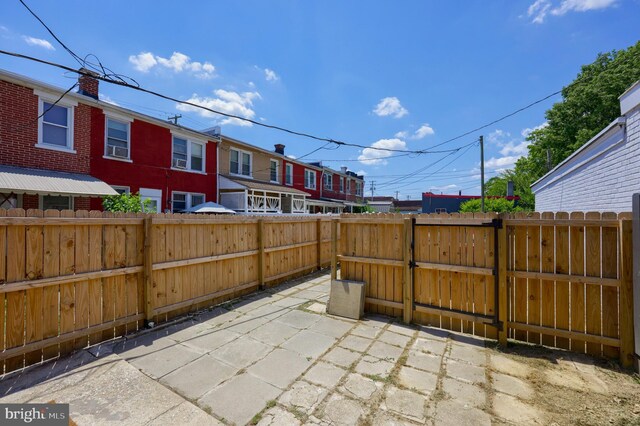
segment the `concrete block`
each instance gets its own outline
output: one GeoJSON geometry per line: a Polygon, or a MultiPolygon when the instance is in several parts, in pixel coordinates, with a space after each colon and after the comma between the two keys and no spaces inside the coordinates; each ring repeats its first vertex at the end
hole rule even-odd
{"type": "Polygon", "coordinates": [[[247,372],[257,377],[270,384],[283,389],[287,387],[311,365],[311,362],[297,353],[283,349],[275,349],[273,352],[247,369],[247,372]]]}
{"type": "Polygon", "coordinates": [[[304,376],[304,379],[316,384],[320,385],[328,389],[333,389],[344,375],[346,374],[346,370],[325,362],[319,362],[307,371],[304,376]]]}
{"type": "Polygon", "coordinates": [[[329,301],[327,308],[328,313],[353,319],[359,319],[363,317],[364,313],[365,283],[363,282],[340,280],[332,280],[329,301]]]}

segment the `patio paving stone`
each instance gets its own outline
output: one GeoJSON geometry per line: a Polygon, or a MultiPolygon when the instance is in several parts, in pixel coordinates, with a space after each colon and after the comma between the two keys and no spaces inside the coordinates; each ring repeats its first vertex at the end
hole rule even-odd
{"type": "Polygon", "coordinates": [[[293,310],[277,318],[276,321],[298,329],[306,329],[312,326],[322,318],[320,315],[309,313],[299,310],[293,310]]]}
{"type": "Polygon", "coordinates": [[[282,345],[281,346],[282,348],[289,349],[306,357],[317,358],[333,345],[337,341],[333,338],[307,330],[302,330],[282,345]]]}
{"type": "Polygon", "coordinates": [[[346,368],[348,368],[358,359],[363,355],[360,353],[351,351],[347,349],[340,347],[335,347],[328,353],[322,359],[346,368]]]}
{"type": "Polygon", "coordinates": [[[243,368],[254,363],[262,358],[273,349],[273,347],[257,341],[245,336],[244,336],[213,351],[210,354],[217,359],[229,365],[239,368],[243,368]]]}
{"type": "Polygon", "coordinates": [[[310,369],[305,374],[303,378],[308,381],[322,386],[328,389],[331,389],[335,387],[343,376],[348,372],[341,368],[325,362],[319,362],[310,369]]]}
{"type": "Polygon", "coordinates": [[[297,381],[291,388],[281,395],[278,401],[282,404],[286,406],[301,410],[306,414],[311,414],[329,392],[326,389],[303,381],[297,381]]]}
{"type": "Polygon", "coordinates": [[[278,346],[280,345],[300,331],[300,330],[289,326],[283,323],[280,323],[276,321],[271,321],[255,329],[248,334],[248,336],[261,342],[274,346],[278,346]]]}
{"type": "Polygon", "coordinates": [[[284,349],[276,349],[263,359],[254,364],[245,371],[263,380],[268,383],[283,389],[287,387],[311,365],[310,361],[298,354],[284,349]]]}
{"type": "Polygon", "coordinates": [[[395,387],[390,387],[386,392],[385,398],[381,408],[392,411],[399,415],[407,417],[415,421],[422,423],[425,421],[425,400],[423,396],[407,390],[399,389],[395,387]]]}
{"type": "Polygon", "coordinates": [[[339,346],[348,349],[360,352],[364,352],[369,346],[373,342],[372,340],[357,336],[350,335],[340,342],[339,346]]]}
{"type": "Polygon", "coordinates": [[[413,389],[427,395],[431,394],[436,388],[438,378],[436,374],[414,369],[406,366],[400,369],[398,377],[398,383],[402,386],[409,389],[413,389]]]}
{"type": "Polygon", "coordinates": [[[348,396],[365,401],[367,401],[373,398],[384,388],[382,383],[363,376],[359,374],[351,373],[346,379],[344,383],[339,388],[340,392],[348,396]]]}
{"type": "Polygon", "coordinates": [[[230,378],[237,373],[238,369],[227,365],[217,360],[209,355],[206,355],[168,374],[159,381],[168,386],[187,398],[191,400],[197,399],[224,381],[230,378]]]}

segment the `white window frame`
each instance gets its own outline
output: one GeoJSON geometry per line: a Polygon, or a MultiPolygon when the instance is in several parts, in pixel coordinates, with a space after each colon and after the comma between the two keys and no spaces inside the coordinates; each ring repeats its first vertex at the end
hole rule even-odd
{"type": "Polygon", "coordinates": [[[325,172],[323,181],[324,179],[323,186],[324,184],[324,189],[327,190],[333,191],[333,174],[329,173],[326,173],[325,172]]]}
{"type": "Polygon", "coordinates": [[[172,130],[171,149],[171,169],[173,170],[186,172],[200,174],[206,174],[206,142],[204,141],[196,140],[187,136],[183,134],[174,132],[172,130]],[[187,145],[187,154],[186,167],[184,168],[174,166],[174,141],[175,137],[186,141],[187,145]],[[202,170],[196,170],[192,169],[191,159],[192,149],[193,144],[202,145],[202,170]]]}
{"type": "Polygon", "coordinates": [[[294,182],[293,175],[293,164],[287,163],[285,165],[285,184],[291,186],[293,185],[293,180],[294,182]],[[289,177],[290,181],[287,180],[287,177],[289,177]]]}
{"type": "Polygon", "coordinates": [[[133,118],[105,111],[105,134],[104,153],[103,158],[111,160],[122,161],[132,163],[131,156],[131,123],[133,120],[133,118]],[[108,151],[108,121],[111,120],[122,123],[127,125],[127,156],[126,158],[111,156],[108,151]]]}
{"type": "Polygon", "coordinates": [[[279,170],[280,168],[280,162],[276,159],[270,159],[270,167],[269,171],[270,177],[270,181],[274,183],[281,183],[279,182],[280,174],[279,170]],[[271,167],[275,162],[276,167],[275,169],[276,175],[276,179],[274,180],[271,179],[271,167]]]}
{"type": "Polygon", "coordinates": [[[74,197],[71,195],[53,194],[55,195],[49,194],[45,195],[39,195],[39,209],[41,210],[45,210],[44,207],[44,197],[47,196],[55,196],[68,197],[69,199],[69,209],[65,209],[68,210],[74,210],[74,197]]]}
{"type": "Polygon", "coordinates": [[[36,147],[75,154],[74,145],[74,124],[75,108],[78,104],[78,103],[69,99],[59,99],[60,95],[53,93],[34,90],[34,94],[38,97],[38,137],[36,147]],[[44,105],[45,102],[59,106],[67,109],[67,137],[66,146],[60,146],[46,143],[43,141],[44,105]]]}
{"type": "Polygon", "coordinates": [[[344,193],[345,192],[345,188],[344,184],[345,182],[344,180],[345,178],[341,176],[339,178],[339,187],[340,185],[339,191],[340,193],[344,193]]]}
{"type": "Polygon", "coordinates": [[[304,185],[306,189],[309,189],[316,190],[317,186],[316,177],[316,172],[312,170],[308,169],[305,169],[305,180],[304,185]],[[311,183],[311,179],[308,179],[308,176],[313,176],[313,186],[310,185],[311,183]],[[308,183],[309,181],[309,186],[307,186],[307,181],[308,183]]]}
{"type": "Polygon", "coordinates": [[[119,190],[123,190],[124,193],[128,195],[132,192],[130,192],[130,188],[129,186],[125,186],[111,185],[112,188],[117,191],[119,190]]]}
{"type": "Polygon", "coordinates": [[[203,198],[203,203],[206,202],[206,194],[202,193],[193,193],[181,191],[172,191],[171,196],[171,212],[174,213],[174,198],[175,194],[185,195],[185,209],[189,209],[189,208],[193,207],[192,201],[192,197],[193,195],[198,196],[202,196],[203,198]]]}
{"type": "Polygon", "coordinates": [[[356,195],[358,196],[362,196],[363,184],[363,182],[356,181],[356,195]]]}
{"type": "Polygon", "coordinates": [[[253,166],[253,156],[251,152],[235,148],[229,148],[229,173],[235,176],[252,178],[253,169],[252,164],[253,166]],[[231,172],[231,154],[232,150],[238,152],[238,173],[231,172]],[[246,175],[242,173],[242,155],[246,153],[249,157],[249,173],[250,174],[246,175]]]}
{"type": "Polygon", "coordinates": [[[351,187],[351,180],[350,178],[346,178],[346,193],[348,194],[352,194],[351,187]]]}

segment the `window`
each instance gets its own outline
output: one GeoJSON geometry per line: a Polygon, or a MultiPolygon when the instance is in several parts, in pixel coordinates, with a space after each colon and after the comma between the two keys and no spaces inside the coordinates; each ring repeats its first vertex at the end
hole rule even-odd
{"type": "Polygon", "coordinates": [[[293,185],[293,165],[291,164],[286,164],[285,167],[285,184],[288,185],[293,185]]]}
{"type": "Polygon", "coordinates": [[[196,205],[201,204],[205,202],[205,194],[192,193],[172,192],[172,212],[175,213],[181,212],[196,205]]]}
{"type": "Polygon", "coordinates": [[[187,140],[187,139],[176,136],[173,136],[172,168],[182,169],[199,172],[204,172],[205,168],[205,148],[204,144],[187,140]]]}
{"type": "Polygon", "coordinates": [[[39,102],[38,139],[37,146],[56,150],[69,151],[73,151],[73,106],[78,104],[66,100],[57,100],[59,96],[51,94],[40,94],[36,91],[33,92],[40,96],[39,102]]]}
{"type": "Polygon", "coordinates": [[[340,177],[339,179],[340,193],[344,193],[344,177],[340,177]]]}
{"type": "Polygon", "coordinates": [[[21,196],[13,193],[0,193],[0,208],[5,209],[21,208],[21,196]]]}
{"type": "Polygon", "coordinates": [[[112,186],[112,187],[117,193],[121,195],[124,194],[130,194],[130,188],[127,186],[112,186]]]}
{"type": "Polygon", "coordinates": [[[435,213],[441,214],[442,213],[447,213],[447,209],[445,208],[436,208],[435,211],[435,213]]]}
{"type": "Polygon", "coordinates": [[[251,154],[246,152],[230,149],[230,173],[234,174],[247,176],[251,176],[251,154]]]}
{"type": "Polygon", "coordinates": [[[315,190],[316,188],[316,174],[315,172],[311,170],[305,169],[305,188],[315,190]]]}
{"type": "Polygon", "coordinates": [[[360,182],[356,181],[356,195],[358,196],[362,196],[362,182],[360,182]]]}
{"type": "Polygon", "coordinates": [[[279,182],[278,177],[278,161],[276,160],[270,160],[270,180],[273,182],[279,182]]]}
{"type": "Polygon", "coordinates": [[[346,190],[348,194],[351,194],[352,192],[351,183],[351,179],[347,178],[346,181],[346,190]]]}
{"type": "Polygon", "coordinates": [[[129,124],[130,123],[113,119],[114,118],[106,117],[106,150],[105,154],[107,157],[123,159],[129,159],[129,143],[130,139],[129,124]]]}
{"type": "Polygon", "coordinates": [[[327,173],[325,174],[324,175],[324,188],[328,190],[332,190],[332,174],[327,173]]]}
{"type": "Polygon", "coordinates": [[[72,210],[72,197],[68,196],[60,196],[46,195],[41,197],[41,209],[44,210],[50,209],[57,210],[72,210]]]}

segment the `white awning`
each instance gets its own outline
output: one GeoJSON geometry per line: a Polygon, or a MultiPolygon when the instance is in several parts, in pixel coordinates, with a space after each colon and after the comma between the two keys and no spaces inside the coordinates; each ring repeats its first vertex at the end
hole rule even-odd
{"type": "Polygon", "coordinates": [[[68,195],[98,197],[109,195],[117,195],[116,191],[106,183],[89,175],[84,174],[70,173],[47,170],[16,167],[2,165],[0,168],[0,193],[30,194],[51,195],[68,195]]]}

